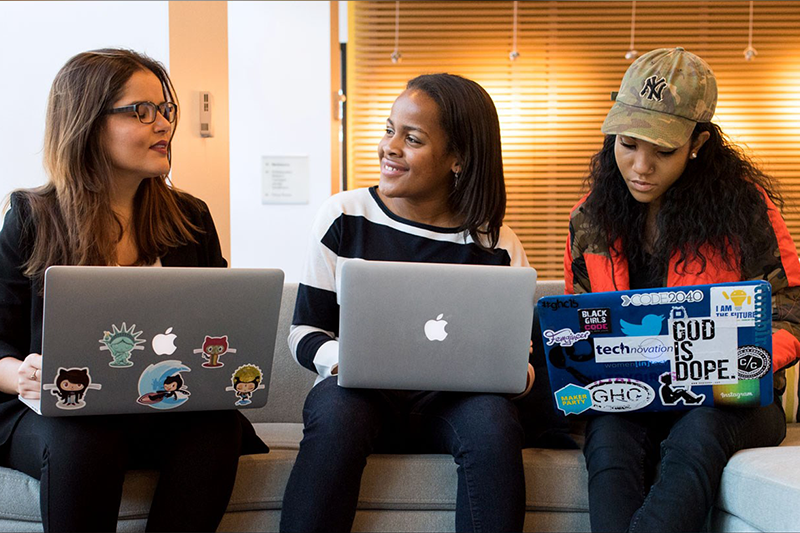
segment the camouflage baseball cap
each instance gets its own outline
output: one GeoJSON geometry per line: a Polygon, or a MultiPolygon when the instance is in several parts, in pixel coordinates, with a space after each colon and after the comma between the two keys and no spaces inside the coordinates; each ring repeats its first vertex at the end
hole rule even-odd
{"type": "Polygon", "coordinates": [[[626,135],[669,148],[677,148],[687,143],[697,122],[709,122],[714,114],[717,98],[717,86],[715,76],[708,64],[699,57],[679,47],[678,48],[653,50],[639,57],[628,69],[623,78],[615,103],[604,121],[601,131],[606,134],[626,135]]]}

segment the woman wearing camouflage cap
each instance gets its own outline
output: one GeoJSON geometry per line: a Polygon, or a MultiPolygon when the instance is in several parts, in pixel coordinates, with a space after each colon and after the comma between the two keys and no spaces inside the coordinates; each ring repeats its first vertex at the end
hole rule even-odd
{"type": "Polygon", "coordinates": [[[785,388],[784,368],[795,363],[800,350],[800,316],[792,309],[800,307],[800,265],[794,244],[777,207],[784,204],[772,181],[726,138],[718,126],[711,122],[718,97],[714,74],[702,59],[680,48],[654,50],[640,57],[625,73],[615,104],[601,127],[606,136],[602,150],[593,157],[587,182],[591,190],[571,212],[570,233],[565,255],[566,292],[581,293],[765,279],[771,283],[773,303],[773,367],[775,371],[775,402],[767,407],[730,409],[703,407],[677,413],[609,414],[590,419],[586,431],[585,455],[589,477],[590,520],[593,531],[700,531],[717,496],[723,468],[734,453],[743,448],[778,445],[786,434],[785,418],[779,396],[785,388]],[[660,463],[660,478],[654,481],[660,463]]]}

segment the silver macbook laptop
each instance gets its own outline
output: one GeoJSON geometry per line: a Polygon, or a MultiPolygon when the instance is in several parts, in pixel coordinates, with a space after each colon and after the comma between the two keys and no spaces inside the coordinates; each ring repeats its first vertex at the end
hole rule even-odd
{"type": "Polygon", "coordinates": [[[260,407],[266,404],[284,277],[283,271],[271,269],[170,268],[53,266],[45,272],[41,401],[20,400],[44,416],[65,416],[229,409],[243,407],[260,407]]]}
{"type": "Polygon", "coordinates": [[[344,387],[418,390],[517,393],[524,391],[532,328],[536,274],[534,268],[349,260],[342,265],[340,294],[339,385],[344,387]]]}

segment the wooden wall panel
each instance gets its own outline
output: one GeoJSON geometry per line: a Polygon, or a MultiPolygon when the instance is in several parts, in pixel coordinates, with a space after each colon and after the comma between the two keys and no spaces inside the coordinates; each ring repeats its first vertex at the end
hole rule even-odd
{"type": "MultiPolygon", "coordinates": [[[[610,97],[631,62],[623,58],[630,42],[631,2],[519,1],[517,62],[510,62],[513,3],[509,1],[400,2],[400,49],[404,59],[397,65],[389,60],[394,47],[395,2],[350,2],[348,66],[348,189],[376,184],[380,173],[376,150],[392,103],[409,79],[422,73],[449,72],[475,79],[492,95],[501,118],[506,182],[509,198],[506,222],[517,232],[542,279],[561,278],[569,210],[581,196],[589,159],[602,145],[600,126],[612,103],[610,97]]],[[[735,141],[746,146],[767,171],[777,177],[790,204],[800,205],[800,1],[755,2],[754,45],[759,54],[753,62],[743,60],[748,34],[749,1],[665,2],[637,2],[636,48],[642,53],[655,48],[681,46],[703,57],[715,71],[721,92],[715,120],[735,141]]],[[[793,236],[800,239],[800,211],[789,208],[785,214],[793,236]]]]}

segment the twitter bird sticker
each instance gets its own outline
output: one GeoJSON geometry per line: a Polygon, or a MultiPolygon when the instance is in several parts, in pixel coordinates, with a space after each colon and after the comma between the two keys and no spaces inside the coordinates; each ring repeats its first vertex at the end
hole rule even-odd
{"type": "Polygon", "coordinates": [[[663,315],[658,315],[650,314],[643,317],[641,324],[633,324],[621,319],[620,322],[622,333],[627,336],[657,336],[661,334],[664,317],[663,315]]]}

